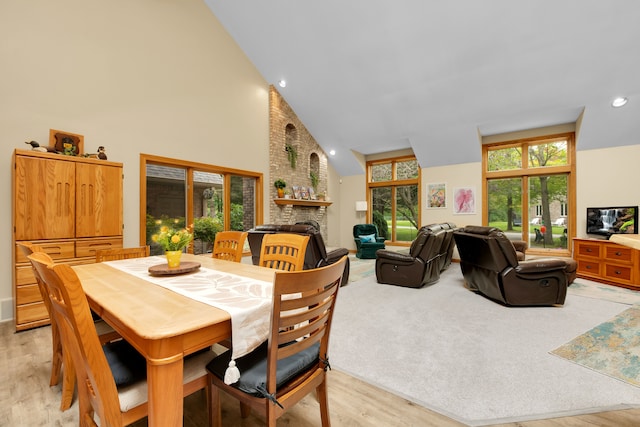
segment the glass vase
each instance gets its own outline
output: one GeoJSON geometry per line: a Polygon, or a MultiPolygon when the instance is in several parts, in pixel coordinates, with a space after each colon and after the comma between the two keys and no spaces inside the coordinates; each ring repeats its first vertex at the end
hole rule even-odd
{"type": "Polygon", "coordinates": [[[180,266],[180,261],[182,253],[182,251],[167,251],[165,252],[166,256],[169,269],[170,268],[176,268],[180,266]]]}

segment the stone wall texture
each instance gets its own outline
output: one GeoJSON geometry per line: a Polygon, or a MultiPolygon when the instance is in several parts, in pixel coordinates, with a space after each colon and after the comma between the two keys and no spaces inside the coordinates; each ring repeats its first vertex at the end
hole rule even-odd
{"type": "Polygon", "coordinates": [[[286,190],[292,191],[293,186],[312,187],[310,176],[312,171],[318,176],[318,183],[316,193],[327,191],[327,156],[294,112],[275,87],[271,86],[269,95],[270,121],[270,181],[269,205],[271,222],[279,224],[294,224],[301,221],[314,220],[320,224],[323,237],[327,241],[327,230],[326,207],[306,207],[294,205],[276,205],[273,200],[277,195],[277,190],[273,185],[274,181],[280,178],[284,180],[287,184],[286,190]],[[296,165],[292,167],[288,156],[287,145],[292,146],[297,153],[296,165]]]}

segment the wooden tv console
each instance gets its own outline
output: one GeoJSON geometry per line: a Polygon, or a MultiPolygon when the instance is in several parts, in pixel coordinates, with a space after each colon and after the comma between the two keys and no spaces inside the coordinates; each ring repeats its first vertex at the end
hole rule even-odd
{"type": "Polygon", "coordinates": [[[578,264],[577,271],[577,276],[590,280],[640,291],[640,250],[628,246],[605,240],[573,238],[574,246],[573,257],[578,264]]]}

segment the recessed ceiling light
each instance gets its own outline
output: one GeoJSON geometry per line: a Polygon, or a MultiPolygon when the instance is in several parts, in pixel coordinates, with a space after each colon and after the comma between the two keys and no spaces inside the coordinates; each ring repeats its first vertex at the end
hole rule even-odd
{"type": "Polygon", "coordinates": [[[278,83],[279,86],[283,88],[286,87],[286,81],[284,80],[280,80],[278,83]]]}
{"type": "Polygon", "coordinates": [[[335,150],[330,150],[329,154],[333,156],[337,153],[336,152],[335,150]]]}
{"type": "Polygon", "coordinates": [[[629,100],[625,97],[618,97],[614,99],[612,103],[612,107],[616,108],[624,106],[628,101],[629,100]]]}

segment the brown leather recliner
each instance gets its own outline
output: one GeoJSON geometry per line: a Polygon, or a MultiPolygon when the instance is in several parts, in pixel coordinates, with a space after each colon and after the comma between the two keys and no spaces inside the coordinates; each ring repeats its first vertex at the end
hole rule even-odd
{"type": "Polygon", "coordinates": [[[436,282],[440,277],[441,265],[440,261],[441,257],[440,253],[446,233],[444,229],[432,230],[423,226],[412,244],[408,255],[397,252],[381,249],[376,252],[376,276],[378,283],[391,284],[401,286],[417,288],[436,282]]]}
{"type": "Polygon", "coordinates": [[[441,272],[448,268],[451,263],[455,242],[453,236],[453,231],[457,228],[455,224],[447,222],[442,223],[435,223],[421,227],[419,231],[428,230],[435,232],[439,230],[444,230],[445,233],[440,250],[439,249],[440,256],[438,261],[440,266],[440,272],[441,272]]]}
{"type": "MultiPolygon", "coordinates": [[[[284,233],[290,233],[310,236],[305,255],[304,270],[312,269],[332,264],[338,261],[344,256],[350,254],[346,248],[340,248],[327,252],[326,248],[322,235],[314,225],[308,224],[266,224],[257,226],[253,229],[248,231],[247,239],[249,244],[252,255],[252,261],[254,265],[259,265],[260,253],[262,243],[262,239],[265,234],[284,233]]],[[[342,285],[348,284],[350,266],[348,258],[347,260],[343,276],[342,285]]]]}
{"type": "Polygon", "coordinates": [[[558,258],[537,259],[529,261],[518,261],[515,249],[510,240],[498,228],[479,226],[468,226],[453,232],[460,259],[461,270],[469,288],[501,303],[512,306],[537,306],[563,304],[566,297],[568,278],[575,269],[575,262],[558,258]]]}

